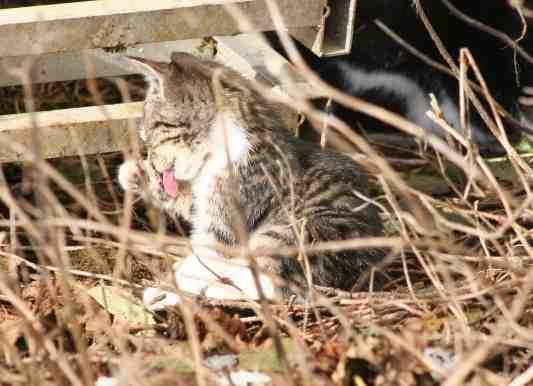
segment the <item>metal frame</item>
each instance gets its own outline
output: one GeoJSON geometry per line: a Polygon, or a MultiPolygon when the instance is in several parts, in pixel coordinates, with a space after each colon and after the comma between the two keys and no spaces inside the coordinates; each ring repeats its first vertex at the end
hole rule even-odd
{"type": "Polygon", "coordinates": [[[328,0],[328,2],[322,22],[317,26],[290,29],[291,35],[307,47],[319,57],[338,56],[350,53],[353,41],[353,35],[355,23],[356,9],[357,0],[328,0]]]}

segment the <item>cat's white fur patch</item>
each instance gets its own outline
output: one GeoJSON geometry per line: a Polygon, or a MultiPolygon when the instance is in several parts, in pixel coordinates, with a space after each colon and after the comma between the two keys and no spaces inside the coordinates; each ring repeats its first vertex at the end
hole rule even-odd
{"type": "Polygon", "coordinates": [[[251,145],[247,137],[246,128],[242,127],[229,113],[220,113],[216,119],[211,130],[211,135],[210,142],[213,147],[211,156],[204,166],[200,174],[193,183],[192,188],[195,211],[193,215],[193,242],[203,243],[213,240],[206,240],[211,219],[207,217],[209,212],[210,200],[215,190],[217,182],[218,176],[226,172],[228,168],[235,168],[242,164],[247,162],[248,156],[251,149],[251,145]]]}
{"type": "MultiPolygon", "coordinates": [[[[259,297],[252,273],[246,262],[235,259],[226,259],[205,246],[217,242],[209,232],[209,227],[213,220],[208,217],[210,202],[215,191],[218,177],[227,172],[228,168],[236,168],[246,162],[251,148],[246,129],[240,125],[233,115],[228,112],[218,114],[211,129],[211,135],[210,142],[213,146],[211,156],[194,182],[192,187],[195,206],[195,212],[193,216],[193,230],[192,239],[196,255],[189,256],[179,265],[175,272],[175,278],[181,290],[219,299],[240,299],[244,298],[257,300],[259,297]],[[230,278],[239,289],[221,282],[219,278],[230,278]]],[[[269,299],[273,299],[275,295],[275,288],[273,282],[267,275],[260,273],[259,278],[265,296],[269,299]]]]}
{"type": "MultiPolygon", "coordinates": [[[[195,294],[202,294],[207,297],[221,299],[249,299],[258,300],[259,297],[251,269],[248,267],[247,263],[239,259],[226,259],[222,257],[198,257],[194,255],[190,255],[179,264],[175,272],[175,278],[179,288],[183,291],[195,294]],[[225,284],[219,280],[222,278],[229,278],[238,288],[225,284]]],[[[261,286],[266,298],[270,299],[274,299],[275,295],[275,289],[273,281],[265,274],[259,272],[259,279],[261,286]]]]}
{"type": "MultiPolygon", "coordinates": [[[[190,255],[181,262],[175,264],[174,269],[176,282],[180,290],[191,294],[200,295],[215,299],[232,300],[246,299],[253,300],[259,300],[259,296],[252,273],[243,260],[228,260],[221,257],[209,257],[199,258],[194,255],[190,255]],[[221,282],[218,278],[229,278],[238,288],[221,282]]],[[[179,295],[173,292],[162,290],[158,288],[150,287],[143,291],[143,303],[147,309],[154,311],[162,310],[180,304],[181,300],[179,295]]],[[[263,293],[267,299],[274,300],[276,295],[274,283],[267,275],[260,273],[259,280],[263,293]]]]}
{"type": "Polygon", "coordinates": [[[134,190],[139,188],[138,183],[139,178],[140,174],[140,170],[138,162],[134,160],[128,160],[122,164],[119,168],[118,175],[118,181],[123,190],[127,191],[134,190]]]}
{"type": "Polygon", "coordinates": [[[217,147],[214,151],[213,158],[213,167],[221,169],[228,167],[228,160],[235,165],[246,161],[251,147],[247,134],[247,129],[240,124],[231,112],[220,112],[215,119],[211,131],[210,142],[217,147]]]}
{"type": "Polygon", "coordinates": [[[368,72],[352,66],[344,62],[339,62],[338,64],[345,80],[349,82],[349,91],[354,94],[374,89],[384,89],[405,99],[406,103],[407,111],[406,115],[408,119],[418,123],[426,123],[427,118],[425,114],[430,108],[428,97],[417,83],[403,75],[384,72],[368,72]]]}
{"type": "MultiPolygon", "coordinates": [[[[205,247],[197,247],[194,252],[200,252],[202,256],[190,255],[173,266],[175,280],[180,290],[192,294],[205,296],[209,298],[231,300],[244,299],[259,300],[259,296],[252,272],[246,261],[239,259],[227,259],[218,255],[217,252],[205,247]],[[224,283],[219,279],[229,278],[238,288],[224,283]]],[[[175,293],[154,288],[146,288],[143,294],[143,303],[149,310],[160,310],[177,305],[181,301],[179,296],[175,293]]],[[[263,273],[259,273],[259,280],[264,296],[271,300],[275,299],[276,295],[274,282],[269,276],[263,273]]]]}
{"type": "MultiPolygon", "coordinates": [[[[221,255],[210,247],[217,244],[217,241],[213,235],[205,232],[201,233],[200,232],[194,233],[191,236],[193,254],[204,257],[215,258],[221,258],[221,255]]],[[[180,264],[176,264],[177,267],[180,264]]]]}
{"type": "MultiPolygon", "coordinates": [[[[345,80],[349,82],[350,86],[348,91],[355,95],[364,91],[375,89],[382,89],[403,99],[406,105],[406,118],[411,121],[436,133],[442,132],[442,129],[428,117],[426,113],[430,110],[429,98],[428,93],[423,90],[420,85],[406,76],[399,74],[380,71],[370,72],[359,69],[345,62],[339,62],[338,65],[345,80]]],[[[460,122],[460,115],[456,104],[444,90],[435,90],[444,119],[459,132],[464,134],[460,122]]],[[[478,133],[483,132],[476,126],[470,127],[474,133],[478,133]]]]}

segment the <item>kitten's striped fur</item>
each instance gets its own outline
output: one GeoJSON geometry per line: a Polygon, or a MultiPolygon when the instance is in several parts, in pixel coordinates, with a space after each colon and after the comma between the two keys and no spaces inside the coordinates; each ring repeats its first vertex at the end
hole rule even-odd
{"type": "MultiPolygon", "coordinates": [[[[200,244],[215,242],[231,245],[247,242],[251,248],[299,245],[299,234],[302,230],[306,243],[379,235],[382,228],[375,208],[359,197],[366,195],[367,179],[351,158],[296,139],[283,124],[275,109],[240,75],[217,63],[201,60],[187,54],[175,53],[170,64],[141,60],[151,85],[145,106],[142,134],[149,152],[143,166],[150,169],[150,186],[160,205],[172,215],[180,215],[192,222],[192,242],[200,244]],[[162,182],[170,169],[178,187],[178,196],[171,198],[162,182]],[[190,187],[192,195],[179,187],[190,187]],[[242,228],[248,240],[242,238],[242,228]]],[[[309,256],[314,284],[349,289],[362,273],[381,260],[383,251],[372,249],[309,256]]],[[[305,283],[301,266],[295,257],[258,257],[261,268],[293,283],[305,283]]],[[[193,292],[199,290],[192,281],[188,284],[186,276],[199,268],[194,255],[177,270],[177,282],[183,288],[189,286],[193,292]]],[[[212,259],[216,255],[205,247],[194,251],[201,257],[212,259]]],[[[230,277],[238,287],[246,287],[238,277],[230,277]]],[[[218,290],[210,294],[217,296],[218,290]]]]}

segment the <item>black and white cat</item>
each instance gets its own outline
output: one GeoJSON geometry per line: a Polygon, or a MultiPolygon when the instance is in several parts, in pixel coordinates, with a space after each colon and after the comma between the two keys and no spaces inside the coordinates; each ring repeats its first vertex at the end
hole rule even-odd
{"type": "MultiPolygon", "coordinates": [[[[359,0],[357,6],[353,46],[350,55],[319,59],[302,47],[302,53],[310,65],[322,78],[345,92],[387,108],[402,115],[417,124],[437,134],[443,131],[425,114],[430,108],[429,94],[433,93],[438,101],[445,120],[458,131],[464,133],[459,116],[459,83],[457,79],[423,62],[382,31],[374,21],[379,20],[417,50],[433,60],[446,65],[420,18],[413,0],[359,0]]],[[[456,14],[455,10],[504,34],[517,41],[526,53],[533,56],[533,33],[526,30],[524,36],[519,40],[528,23],[507,0],[421,0],[420,5],[444,45],[457,64],[461,47],[468,47],[481,71],[494,98],[510,114],[504,121],[510,139],[514,144],[520,139],[523,132],[533,132],[533,124],[521,110],[518,101],[524,86],[533,84],[533,63],[516,52],[515,48],[499,38],[468,23],[456,14]]],[[[469,121],[473,140],[484,153],[498,153],[503,149],[491,134],[478,114],[471,107],[469,121]]],[[[331,111],[353,127],[360,125],[368,132],[393,129],[369,117],[354,112],[333,103],[331,111]]],[[[269,35],[271,42],[282,50],[274,35],[269,35]]],[[[475,80],[470,72],[470,80],[475,80]]]]}

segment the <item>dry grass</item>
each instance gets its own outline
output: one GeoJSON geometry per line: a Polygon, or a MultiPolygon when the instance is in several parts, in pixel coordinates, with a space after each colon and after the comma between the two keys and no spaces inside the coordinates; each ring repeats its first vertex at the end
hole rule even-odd
{"type": "MultiPolygon", "coordinates": [[[[268,1],[273,19],[278,22],[281,38],[298,70],[310,83],[339,103],[382,120],[420,139],[421,147],[398,167],[342,122],[328,117],[329,130],[340,133],[353,150],[354,157],[373,171],[372,190],[376,193],[372,203],[379,206],[387,231],[386,237],[354,240],[265,252],[297,255],[310,249],[334,250],[378,245],[390,248],[390,255],[382,269],[389,278],[383,292],[345,292],[327,288],[315,288],[307,303],[227,302],[187,298],[178,309],[152,314],[143,309],[136,296],[147,285],[173,286],[163,278],[173,260],[186,255],[190,243],[182,232],[183,224],[170,224],[155,208],[145,207],[118,189],[115,174],[122,157],[116,154],[49,161],[39,159],[37,142],[34,149],[24,149],[32,161],[23,165],[4,165],[0,175],[0,385],[92,385],[98,377],[115,376],[120,385],[212,384],[223,378],[229,385],[232,369],[212,362],[235,359],[220,354],[235,353],[238,369],[257,370],[270,375],[274,384],[401,385],[525,385],[533,383],[533,250],[530,239],[533,203],[531,154],[520,154],[507,142],[497,107],[468,51],[463,51],[458,64],[443,50],[449,65],[447,71],[461,82],[463,102],[474,105],[505,149],[507,156],[490,160],[482,158],[468,139],[454,134],[440,116],[437,102],[430,116],[451,136],[447,142],[397,115],[327,86],[305,65],[283,31],[275,3],[268,1]],[[468,67],[475,76],[468,83],[464,76],[468,67]]],[[[325,118],[295,91],[279,97],[275,101],[292,105],[319,123],[325,118]]],[[[72,100],[78,87],[73,81],[53,96],[72,100]]],[[[19,103],[30,109],[39,95],[27,88],[19,103]]],[[[90,92],[109,88],[103,85],[86,91],[95,101],[103,98],[90,92]]],[[[422,12],[430,35],[438,42],[422,12]]],[[[224,253],[242,253],[225,248],[224,253]]]]}

